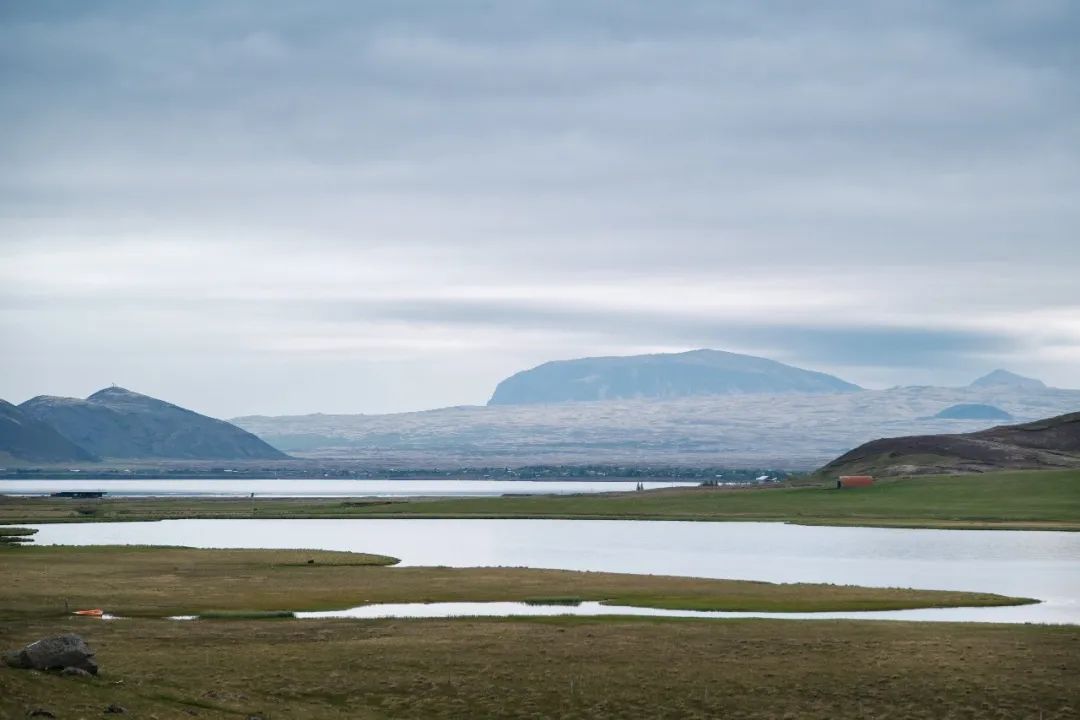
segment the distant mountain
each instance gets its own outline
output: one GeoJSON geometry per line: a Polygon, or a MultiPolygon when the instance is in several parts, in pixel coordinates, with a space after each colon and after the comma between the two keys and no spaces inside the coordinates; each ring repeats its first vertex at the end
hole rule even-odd
{"type": "Polygon", "coordinates": [[[279,459],[288,457],[250,433],[224,421],[213,419],[157,399],[117,387],[111,387],[95,393],[84,399],[38,396],[18,406],[27,415],[50,426],[68,440],[94,455],[105,458],[210,459],[279,459]]]}
{"type": "Polygon", "coordinates": [[[0,459],[5,457],[17,460],[41,462],[93,461],[97,459],[94,455],[65,438],[49,425],[36,419],[9,402],[0,400],[0,459]]]}
{"type": "MultiPolygon", "coordinates": [[[[235,418],[231,421],[295,456],[324,459],[354,459],[385,466],[422,467],[489,467],[540,464],[660,464],[749,468],[813,469],[874,438],[956,432],[957,420],[933,418],[941,409],[958,404],[988,404],[1005,410],[1020,422],[1080,410],[1080,390],[948,387],[919,386],[825,394],[737,394],[658,399],[649,398],[578,402],[446,408],[420,412],[374,415],[314,415],[235,418]]],[[[977,430],[1001,424],[1001,420],[967,420],[966,429],[977,430]]]]}
{"type": "Polygon", "coordinates": [[[1010,421],[1014,418],[1007,412],[993,405],[978,403],[960,403],[948,407],[937,413],[934,417],[938,419],[967,420],[989,420],[1010,421]]]}
{"type": "Polygon", "coordinates": [[[830,375],[801,369],[763,358],[713,350],[702,349],[678,354],[659,354],[619,357],[599,357],[549,362],[514,375],[499,383],[489,401],[488,406],[643,398],[664,399],[699,396],[796,393],[811,394],[851,392],[861,390],[857,386],[830,375]]]}
{"type": "Polygon", "coordinates": [[[1021,389],[1043,389],[1047,387],[1043,382],[1037,379],[1025,377],[1002,369],[997,369],[973,381],[970,386],[974,388],[996,388],[1007,387],[1021,389]]]}
{"type": "Polygon", "coordinates": [[[824,466],[819,472],[828,475],[868,473],[882,475],[950,473],[1021,469],[1080,468],[1080,411],[1020,425],[1000,426],[973,433],[898,437],[875,440],[860,446],[824,466]]]}

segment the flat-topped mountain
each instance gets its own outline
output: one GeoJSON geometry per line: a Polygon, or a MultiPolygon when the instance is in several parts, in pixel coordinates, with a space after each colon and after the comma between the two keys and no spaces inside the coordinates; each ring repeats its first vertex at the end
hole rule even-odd
{"type": "Polygon", "coordinates": [[[117,387],[111,387],[94,393],[85,399],[45,396],[35,397],[18,406],[25,414],[50,426],[66,439],[93,455],[104,458],[217,459],[280,459],[286,456],[254,435],[227,422],[211,418],[154,398],[117,387]]]}
{"type": "Polygon", "coordinates": [[[93,454],[67,439],[46,423],[36,419],[11,403],[0,399],[0,459],[13,459],[40,462],[93,461],[97,459],[93,454]]]}
{"type": "Polygon", "coordinates": [[[828,374],[805,370],[764,358],[713,350],[704,349],[674,354],[658,354],[618,357],[599,357],[549,362],[516,374],[499,383],[489,401],[488,406],[624,399],[667,399],[698,396],[795,393],[818,394],[858,391],[859,387],[828,374]]]}
{"type": "Polygon", "coordinates": [[[1071,468],[1080,467],[1080,411],[1024,424],[995,427],[973,433],[913,436],[878,439],[857,447],[823,467],[820,472],[828,475],[859,474],[865,473],[883,475],[982,472],[997,470],[1071,468]]]}
{"type": "Polygon", "coordinates": [[[994,388],[1009,387],[1019,389],[1043,389],[1047,386],[1040,380],[1019,375],[1003,369],[997,369],[973,381],[970,386],[974,388],[994,388]]]}

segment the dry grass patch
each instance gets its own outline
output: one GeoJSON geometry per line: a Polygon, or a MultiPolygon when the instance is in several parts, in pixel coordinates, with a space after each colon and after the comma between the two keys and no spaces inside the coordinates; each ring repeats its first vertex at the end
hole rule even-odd
{"type": "Polygon", "coordinates": [[[1080,705],[1080,628],[1045,626],[824,621],[665,621],[577,619],[517,620],[315,621],[179,623],[145,619],[116,622],[35,619],[0,625],[0,648],[15,647],[45,634],[78,629],[97,651],[104,672],[98,680],[86,681],[0,668],[0,717],[21,718],[28,707],[49,707],[60,717],[99,717],[106,703],[119,703],[134,717],[159,717],[242,718],[255,714],[268,718],[745,718],[987,718],[1074,718],[1080,705]]]}

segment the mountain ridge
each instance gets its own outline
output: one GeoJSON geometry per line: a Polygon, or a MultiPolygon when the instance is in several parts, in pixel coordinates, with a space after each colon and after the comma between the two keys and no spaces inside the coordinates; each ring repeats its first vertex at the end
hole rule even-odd
{"type": "Polygon", "coordinates": [[[933,418],[934,414],[956,403],[988,403],[1000,407],[1021,422],[1080,409],[1080,391],[1049,388],[1036,392],[1010,388],[900,387],[825,395],[806,394],[701,396],[660,400],[643,399],[534,404],[459,407],[380,415],[340,414],[236,417],[232,421],[294,456],[315,459],[351,459],[407,466],[447,467],[577,463],[686,465],[813,470],[860,444],[881,437],[984,429],[997,422],[933,418]]]}

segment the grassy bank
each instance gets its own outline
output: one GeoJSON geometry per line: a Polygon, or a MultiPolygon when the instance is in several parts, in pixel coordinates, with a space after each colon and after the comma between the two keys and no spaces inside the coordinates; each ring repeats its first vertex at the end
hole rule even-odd
{"type": "Polygon", "coordinates": [[[1080,471],[1036,471],[887,479],[867,488],[843,490],[823,486],[758,489],[690,488],[594,495],[432,499],[400,501],[319,499],[106,498],[95,502],[51,498],[0,498],[0,523],[13,524],[195,518],[541,518],[728,521],[786,521],[809,524],[976,529],[1013,529],[1080,530],[1080,471]]]}
{"type": "Polygon", "coordinates": [[[621,619],[358,621],[225,621],[187,623],[142,619],[119,622],[38,619],[0,624],[0,648],[14,648],[48,634],[77,630],[95,648],[103,673],[92,681],[0,667],[0,718],[22,718],[30,708],[46,708],[60,718],[99,717],[110,702],[125,707],[129,717],[270,718],[736,718],[936,718],[1072,718],[1080,704],[1080,629],[1070,627],[805,621],[652,621],[621,619]]]}
{"type": "Polygon", "coordinates": [[[1012,605],[1026,600],[991,594],[808,584],[786,584],[625,574],[508,568],[384,567],[394,560],[381,556],[337,552],[290,550],[198,550],[189,548],[32,546],[0,548],[0,618],[59,615],[73,609],[100,608],[121,616],[153,616],[246,613],[339,609],[370,603],[496,601],[526,601],[541,598],[569,598],[610,602],[614,604],[681,609],[791,612],[877,610],[932,607],[1012,605]]]}

